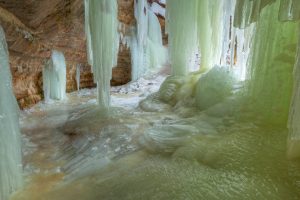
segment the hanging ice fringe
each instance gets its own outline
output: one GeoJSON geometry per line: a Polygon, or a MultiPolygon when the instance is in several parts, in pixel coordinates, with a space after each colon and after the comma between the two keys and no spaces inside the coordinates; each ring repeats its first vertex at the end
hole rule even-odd
{"type": "Polygon", "coordinates": [[[117,4],[117,0],[86,0],[86,16],[88,16],[86,27],[86,32],[88,40],[91,38],[90,43],[88,42],[88,50],[91,55],[92,53],[91,61],[90,62],[92,65],[95,83],[97,83],[98,93],[98,103],[101,108],[108,108],[110,105],[110,81],[112,77],[112,68],[117,65],[117,58],[119,46],[118,21],[117,15],[118,9],[117,4]],[[89,49],[89,44],[91,47],[89,49]]]}
{"type": "Polygon", "coordinates": [[[50,101],[50,99],[57,100],[61,100],[65,99],[66,95],[66,64],[65,59],[63,53],[55,50],[53,50],[52,53],[51,58],[46,64],[43,69],[43,83],[44,97],[46,102],[50,101]]]}
{"type": "Polygon", "coordinates": [[[11,74],[9,64],[8,50],[5,37],[4,32],[0,25],[0,200],[8,200],[10,195],[17,190],[22,186],[22,170],[21,151],[21,147],[19,122],[18,113],[19,115],[18,105],[14,95],[12,85],[11,74]]]}

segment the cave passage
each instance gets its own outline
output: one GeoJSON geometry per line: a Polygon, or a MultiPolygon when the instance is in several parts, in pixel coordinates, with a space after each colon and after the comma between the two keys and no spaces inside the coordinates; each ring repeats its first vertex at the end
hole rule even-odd
{"type": "MultiPolygon", "coordinates": [[[[63,4],[61,12],[67,13],[70,8],[70,17],[60,18],[70,20],[79,14],[71,11],[80,8],[83,36],[80,41],[84,47],[84,64],[80,62],[70,65],[70,60],[81,59],[70,56],[71,51],[61,48],[64,44],[48,46],[45,42],[43,48],[50,48],[40,69],[44,100],[19,111],[17,90],[14,63],[15,55],[11,32],[5,30],[10,19],[14,19],[15,25],[21,27],[22,15],[18,12],[19,21],[7,14],[0,15],[0,193],[0,200],[138,200],[142,199],[165,200],[181,199],[202,200],[265,200],[300,199],[300,0],[92,0],[83,0],[79,3],[63,4]],[[131,82],[118,86],[111,86],[111,79],[127,79],[131,82]],[[85,85],[87,67],[94,76],[89,79],[94,83],[92,88],[85,85]],[[74,89],[68,91],[70,82],[74,83],[74,89]],[[4,15],[6,22],[2,24],[4,15]]],[[[65,33],[71,30],[69,20],[59,25],[66,26],[65,33]]],[[[5,4],[12,10],[14,4],[5,4]]]]}

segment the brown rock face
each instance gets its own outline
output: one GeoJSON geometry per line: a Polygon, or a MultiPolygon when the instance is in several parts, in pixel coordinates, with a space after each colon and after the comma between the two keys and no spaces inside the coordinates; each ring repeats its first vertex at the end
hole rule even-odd
{"type": "MultiPolygon", "coordinates": [[[[81,88],[94,87],[93,78],[90,67],[87,63],[86,54],[86,43],[84,29],[84,5],[83,0],[41,0],[37,1],[31,0],[0,0],[0,24],[5,30],[9,48],[11,69],[13,77],[14,91],[17,99],[21,108],[24,108],[35,104],[43,99],[42,80],[42,71],[45,61],[50,58],[52,48],[63,52],[65,56],[67,65],[67,91],[70,92],[77,89],[76,78],[76,66],[81,65],[81,88]]],[[[124,84],[130,81],[130,54],[126,51],[120,53],[118,65],[113,71],[112,85],[117,85],[124,84]]],[[[122,23],[131,25],[134,21],[133,8],[133,0],[119,0],[119,18],[122,23]]]]}
{"type": "MultiPolygon", "coordinates": [[[[84,0],[4,0],[0,0],[0,25],[4,28],[9,48],[11,69],[13,77],[14,91],[17,99],[21,108],[24,108],[35,104],[43,99],[42,82],[42,71],[44,64],[50,57],[53,49],[63,52],[65,56],[67,65],[67,92],[77,90],[76,78],[76,67],[80,64],[81,80],[81,88],[86,88],[95,87],[91,71],[91,67],[87,64],[86,51],[86,42],[84,30],[84,0]]],[[[111,85],[120,85],[128,83],[131,79],[131,60],[130,51],[125,48],[120,48],[117,67],[113,68],[113,77],[111,81],[111,85]]],[[[120,22],[126,27],[124,32],[127,32],[129,27],[135,24],[134,13],[134,0],[118,0],[119,10],[118,17],[120,22]]]]}

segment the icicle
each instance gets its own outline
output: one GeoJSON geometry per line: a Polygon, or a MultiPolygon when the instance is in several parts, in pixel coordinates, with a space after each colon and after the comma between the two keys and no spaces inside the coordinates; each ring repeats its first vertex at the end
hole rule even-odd
{"type": "Polygon", "coordinates": [[[22,172],[20,132],[18,115],[19,113],[18,106],[13,92],[10,68],[9,63],[8,51],[5,37],[4,32],[0,25],[0,200],[8,200],[10,195],[17,190],[22,186],[22,172]]]}
{"type": "Polygon", "coordinates": [[[43,83],[44,97],[46,102],[47,102],[51,99],[58,100],[63,100],[66,96],[66,66],[65,59],[63,53],[55,50],[53,50],[52,53],[51,58],[44,67],[43,70],[43,83]]]}
{"type": "Polygon", "coordinates": [[[300,25],[298,31],[299,36],[298,43],[298,47],[297,58],[294,69],[294,84],[293,97],[290,109],[288,128],[289,128],[288,148],[288,152],[287,153],[289,158],[293,159],[294,158],[299,158],[300,156],[300,104],[300,29],[300,25]]]}
{"type": "Polygon", "coordinates": [[[189,71],[189,60],[193,57],[193,53],[198,49],[197,38],[197,25],[196,21],[197,17],[197,0],[191,0],[187,1],[179,0],[168,0],[167,3],[167,24],[166,29],[169,36],[169,46],[170,60],[172,67],[172,75],[186,75],[189,71]]]}
{"type": "Polygon", "coordinates": [[[81,65],[79,64],[77,64],[76,69],[76,77],[77,89],[79,92],[80,88],[80,81],[81,69],[81,65]]]}
{"type": "Polygon", "coordinates": [[[84,1],[85,5],[85,26],[86,40],[87,56],[88,62],[92,67],[93,65],[93,59],[92,44],[90,31],[89,18],[89,0],[86,0],[84,1]]]}
{"type": "Polygon", "coordinates": [[[254,107],[253,110],[256,110],[262,120],[267,120],[269,123],[279,125],[286,125],[292,89],[292,71],[295,60],[295,53],[297,40],[296,29],[296,25],[293,23],[282,23],[278,21],[279,1],[276,3],[265,7],[260,14],[261,15],[257,23],[254,40],[251,50],[248,79],[250,80],[249,91],[251,96],[250,100],[254,107]]]}
{"type": "Polygon", "coordinates": [[[112,68],[117,65],[117,58],[119,46],[118,21],[117,15],[118,11],[117,0],[88,0],[88,8],[89,24],[92,44],[93,64],[93,68],[94,80],[97,84],[98,92],[98,103],[100,107],[105,108],[109,107],[110,103],[110,81],[112,77],[112,68]]]}

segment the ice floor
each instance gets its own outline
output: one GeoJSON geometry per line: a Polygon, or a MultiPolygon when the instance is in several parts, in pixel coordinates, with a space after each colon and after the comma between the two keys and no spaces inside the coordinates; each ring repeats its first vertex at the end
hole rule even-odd
{"type": "Polygon", "coordinates": [[[112,88],[112,102],[113,108],[109,111],[96,109],[96,101],[95,90],[82,90],[68,95],[68,99],[64,102],[53,102],[47,105],[42,103],[29,110],[22,112],[21,119],[26,186],[24,190],[14,195],[13,200],[94,200],[105,199],[122,200],[129,199],[138,200],[145,199],[162,200],[185,199],[206,200],[223,199],[227,200],[256,199],[300,199],[300,162],[286,160],[286,144],[287,130],[268,126],[258,123],[257,119],[249,114],[242,114],[238,117],[234,116],[226,116],[212,112],[199,112],[192,108],[147,112],[139,108],[139,102],[152,93],[158,90],[165,77],[157,76],[153,79],[143,79],[135,83],[122,87],[112,88]]]}

